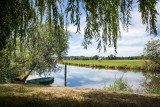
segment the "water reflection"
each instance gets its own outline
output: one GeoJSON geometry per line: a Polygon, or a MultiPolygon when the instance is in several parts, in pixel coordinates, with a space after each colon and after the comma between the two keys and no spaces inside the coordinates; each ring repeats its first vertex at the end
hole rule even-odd
{"type": "MultiPolygon", "coordinates": [[[[67,77],[66,82],[68,83],[65,83],[64,68],[66,67],[63,65],[58,65],[62,67],[62,68],[60,71],[56,72],[52,72],[50,75],[55,77],[54,81],[55,80],[53,84],[50,84],[50,86],[65,86],[65,84],[70,87],[89,88],[103,89],[104,87],[104,82],[106,86],[108,86],[116,79],[114,78],[119,78],[123,76],[123,78],[131,87],[132,85],[133,90],[137,92],[138,91],[145,91],[149,89],[146,89],[154,86],[157,87],[157,84],[160,84],[160,74],[144,73],[136,71],[137,72],[128,71],[127,73],[125,70],[125,72],[118,70],[114,70],[98,69],[86,68],[82,67],[70,66],[68,64],[67,69],[67,77]]],[[[37,76],[33,75],[35,76],[30,76],[29,79],[39,77],[36,75],[37,76]]]]}
{"type": "Polygon", "coordinates": [[[152,72],[144,72],[143,74],[145,78],[145,80],[141,85],[144,87],[145,91],[146,92],[151,93],[155,93],[160,94],[160,73],[158,72],[150,73],[152,72]]]}
{"type": "Polygon", "coordinates": [[[105,82],[107,86],[113,82],[115,78],[119,78],[123,76],[123,79],[129,83],[129,84],[133,86],[134,90],[135,90],[140,87],[139,84],[144,78],[142,74],[143,73],[135,72],[129,72],[125,73],[121,71],[113,70],[101,70],[86,68],[77,69],[77,67],[75,67],[71,66],[70,68],[69,66],[68,74],[68,78],[66,79],[68,79],[67,83],[68,81],[68,86],[76,87],[80,87],[95,88],[102,88],[100,89],[104,88],[104,84],[105,82]]]}
{"type": "MultiPolygon", "coordinates": [[[[117,70],[96,69],[71,66],[67,66],[67,70],[66,77],[67,77],[65,80],[65,74],[64,69],[65,71],[65,66],[63,65],[59,65],[61,68],[61,70],[57,72],[50,72],[52,73],[48,76],[54,76],[54,82],[49,85],[52,86],[64,86],[66,85],[71,87],[88,88],[104,89],[104,83],[107,87],[108,86],[116,79],[114,78],[119,78],[123,76],[123,78],[131,87],[132,85],[132,89],[137,92],[141,92],[143,91],[153,93],[160,93],[160,73],[154,72],[156,73],[146,72],[137,72],[139,71],[133,72],[129,71],[129,72],[117,70]]],[[[41,77],[37,74],[33,73],[33,75],[29,76],[28,80],[29,79],[31,79],[41,77]]],[[[43,77],[45,75],[40,75],[43,77]]],[[[46,75],[48,74],[44,74],[46,75]]]]}

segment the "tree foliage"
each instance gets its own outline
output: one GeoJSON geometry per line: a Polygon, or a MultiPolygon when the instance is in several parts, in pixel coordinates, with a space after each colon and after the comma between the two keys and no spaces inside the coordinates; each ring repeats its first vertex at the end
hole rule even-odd
{"type": "MultiPolygon", "coordinates": [[[[120,26],[121,24],[126,31],[131,21],[131,17],[132,5],[135,0],[0,0],[0,21],[1,19],[0,26],[0,48],[6,48],[7,44],[9,44],[9,47],[15,47],[16,41],[16,37],[19,37],[21,42],[23,43],[24,39],[33,37],[28,33],[31,26],[38,22],[41,23],[47,21],[50,28],[51,36],[58,33],[58,26],[65,26],[63,22],[65,21],[66,24],[71,23],[77,26],[77,32],[81,31],[80,30],[80,23],[82,11],[86,14],[86,23],[84,39],[83,45],[87,48],[87,44],[91,44],[91,40],[95,38],[98,43],[98,47],[96,47],[100,49],[103,47],[105,51],[107,46],[114,46],[116,51],[116,46],[117,38],[120,37],[120,26]],[[52,29],[51,24],[53,21],[54,25],[54,30],[52,29]],[[13,44],[10,40],[14,40],[13,44]]],[[[156,35],[157,31],[156,24],[158,12],[156,9],[156,5],[159,0],[151,0],[153,1],[145,0],[137,0],[138,9],[141,14],[143,24],[146,24],[146,29],[151,33],[156,35]]]]}
{"type": "MultiPolygon", "coordinates": [[[[124,30],[128,30],[128,26],[130,25],[131,19],[132,3],[133,5],[134,0],[0,0],[0,63],[0,69],[1,73],[12,71],[13,67],[15,70],[17,65],[24,69],[32,70],[36,69],[42,71],[47,68],[54,66],[55,60],[54,61],[55,56],[58,58],[62,57],[66,52],[67,46],[66,44],[68,39],[67,28],[70,23],[78,27],[76,32],[80,31],[81,18],[82,12],[83,10],[86,15],[86,25],[84,31],[84,39],[83,44],[86,49],[89,44],[91,44],[94,38],[98,43],[97,48],[99,49],[104,48],[105,51],[108,46],[114,46],[116,51],[117,38],[120,37],[120,25],[123,25],[124,30]],[[5,63],[5,65],[2,64],[5,63]]],[[[145,0],[138,0],[138,9],[141,14],[142,18],[142,23],[147,25],[147,30],[151,33],[157,35],[157,30],[156,25],[157,17],[158,13],[155,7],[159,0],[151,0],[153,1],[145,0]]],[[[20,71],[23,69],[17,70],[20,71]]]]}
{"type": "Polygon", "coordinates": [[[10,59],[9,61],[10,57],[8,55],[9,53],[5,50],[2,51],[1,49],[0,53],[0,57],[1,55],[0,60],[0,82],[5,82],[9,81],[8,78],[12,78],[13,74],[12,76],[13,72],[11,73],[7,73],[10,72],[10,67],[9,69],[10,63],[10,59]]]}
{"type": "Polygon", "coordinates": [[[160,63],[160,40],[159,39],[155,40],[157,39],[150,39],[152,40],[148,41],[148,43],[147,43],[145,48],[144,49],[144,54],[148,56],[150,59],[151,60],[152,60],[157,63],[160,63]]]}
{"type": "MultiPolygon", "coordinates": [[[[1,78],[0,81],[3,82],[7,80],[5,79],[9,79],[11,80],[20,74],[25,73],[27,73],[22,80],[25,81],[29,75],[32,71],[36,71],[38,74],[47,73],[51,71],[56,71],[57,66],[56,64],[58,60],[62,58],[66,54],[68,46],[68,33],[63,29],[59,26],[58,25],[59,32],[58,37],[63,36],[62,40],[55,36],[54,39],[50,34],[48,24],[47,26],[48,23],[45,24],[37,24],[37,26],[38,30],[34,31],[35,30],[31,30],[30,33],[34,35],[33,36],[31,39],[27,39],[23,41],[23,44],[22,47],[20,41],[17,37],[16,49],[13,51],[12,51],[10,55],[6,53],[3,55],[7,58],[1,58],[2,60],[7,59],[6,64],[7,62],[8,60],[8,64],[9,65],[5,64],[5,67],[1,66],[0,69],[4,68],[0,74],[6,74],[6,76],[3,75],[1,76],[6,78],[1,78]],[[17,73],[17,75],[13,75],[13,73],[17,73]],[[10,74],[12,77],[12,78],[9,76],[10,74]]],[[[51,26],[54,26],[53,22],[51,26]]],[[[5,52],[9,52],[11,51],[7,51],[5,52]]],[[[1,62],[0,65],[2,62],[1,60],[1,62]]]]}
{"type": "Polygon", "coordinates": [[[160,70],[160,40],[159,39],[155,40],[157,39],[151,39],[151,40],[147,42],[149,43],[147,43],[145,48],[144,49],[144,54],[149,58],[150,62],[148,63],[147,64],[145,68],[148,68],[149,70],[158,71],[160,70]]]}
{"type": "Polygon", "coordinates": [[[143,88],[144,87],[145,90],[143,91],[146,91],[148,93],[160,94],[160,73],[158,72],[143,72],[144,78],[145,76],[145,81],[141,84],[143,88]]]}

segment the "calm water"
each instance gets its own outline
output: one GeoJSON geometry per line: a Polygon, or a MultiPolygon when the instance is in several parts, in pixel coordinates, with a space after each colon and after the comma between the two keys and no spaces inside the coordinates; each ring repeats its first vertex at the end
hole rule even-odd
{"type": "MultiPolygon", "coordinates": [[[[158,74],[154,74],[138,72],[129,71],[125,72],[118,70],[114,70],[96,69],[88,68],[73,66],[69,66],[68,64],[67,69],[67,86],[72,87],[84,88],[88,88],[103,89],[105,85],[108,86],[114,82],[115,78],[119,78],[123,76],[123,79],[131,86],[133,90],[139,92],[137,91],[143,92],[141,91],[147,90],[151,88],[158,87],[160,84],[160,75],[158,74]]],[[[50,86],[64,86],[65,81],[64,80],[65,76],[64,75],[64,65],[59,65],[61,68],[61,70],[57,72],[53,72],[48,76],[54,76],[54,83],[50,84],[50,86]]],[[[40,77],[37,74],[33,73],[27,80],[40,77]]],[[[44,76],[43,74],[42,77],[44,76]]]]}

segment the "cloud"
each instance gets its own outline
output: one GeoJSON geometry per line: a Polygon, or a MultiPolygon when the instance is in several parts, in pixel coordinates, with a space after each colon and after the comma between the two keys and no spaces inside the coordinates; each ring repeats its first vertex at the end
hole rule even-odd
{"type": "MultiPolygon", "coordinates": [[[[143,53],[143,49],[148,40],[155,37],[155,36],[149,34],[149,32],[146,32],[146,25],[144,25],[142,24],[141,15],[138,11],[137,4],[134,4],[132,13],[130,14],[132,15],[131,24],[129,27],[128,33],[127,31],[123,31],[122,27],[120,27],[121,29],[121,37],[118,39],[117,44],[117,56],[135,56],[140,55],[143,53]]],[[[82,46],[83,37],[84,33],[85,23],[86,25],[85,18],[82,18],[81,29],[81,34],[74,33],[76,32],[76,26],[71,25],[69,28],[69,32],[70,31],[72,35],[69,40],[70,46],[70,48],[68,52],[68,56],[82,56],[80,55],[89,56],[98,55],[103,56],[107,56],[111,54],[114,54],[114,48],[107,48],[107,52],[103,53],[103,49],[99,54],[99,50],[97,50],[97,44],[95,40],[93,40],[93,44],[89,46],[87,50],[82,46]]],[[[159,34],[160,32],[160,26],[159,28],[160,22],[160,18],[158,15],[157,20],[157,27],[159,34]]],[[[160,10],[160,1],[157,6],[157,10],[160,10]]],[[[155,38],[160,38],[160,33],[159,36],[155,38]]]]}
{"type": "Polygon", "coordinates": [[[68,27],[68,31],[71,33],[77,34],[81,33],[79,34],[84,35],[84,28],[81,27],[80,30],[81,31],[77,33],[77,26],[76,26],[72,24],[71,23],[68,27]]]}

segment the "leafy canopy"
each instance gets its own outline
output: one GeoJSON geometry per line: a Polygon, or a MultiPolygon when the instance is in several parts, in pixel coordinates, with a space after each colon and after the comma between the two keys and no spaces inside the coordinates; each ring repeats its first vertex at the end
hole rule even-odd
{"type": "Polygon", "coordinates": [[[160,39],[155,40],[157,39],[150,39],[152,40],[148,41],[148,43],[147,43],[145,48],[144,49],[144,54],[148,56],[150,59],[151,60],[156,61],[154,62],[159,62],[160,64],[160,39]]]}
{"type": "MultiPolygon", "coordinates": [[[[56,65],[58,60],[65,56],[66,55],[68,46],[68,33],[59,26],[58,25],[59,32],[58,36],[54,37],[54,38],[51,36],[49,30],[48,23],[43,24],[37,24],[37,28],[38,28],[36,31],[32,30],[29,32],[34,35],[33,36],[33,37],[29,39],[25,39],[22,46],[19,44],[21,44],[19,39],[17,37],[16,42],[17,40],[16,46],[14,51],[12,51],[12,52],[6,49],[1,50],[0,53],[0,55],[3,57],[0,57],[0,82],[4,82],[13,80],[13,79],[22,74],[27,73],[22,80],[25,81],[31,72],[36,70],[37,74],[45,74],[51,71],[56,71],[57,66],[56,65]],[[60,39],[58,37],[64,37],[60,39]]],[[[51,26],[54,26],[53,22],[51,26]]]]}
{"type": "Polygon", "coordinates": [[[160,71],[160,39],[150,39],[152,40],[148,41],[148,43],[147,43],[145,48],[144,49],[144,55],[145,55],[149,58],[150,62],[146,63],[146,67],[144,68],[146,68],[153,71],[160,71]]]}
{"type": "MultiPolygon", "coordinates": [[[[32,26],[36,29],[35,23],[42,23],[47,22],[50,29],[49,31],[52,37],[58,36],[58,26],[64,26],[64,29],[67,30],[66,26],[70,23],[74,24],[77,28],[77,32],[81,31],[80,30],[80,23],[82,12],[83,10],[86,15],[86,23],[84,39],[83,45],[87,48],[87,45],[90,44],[92,39],[96,39],[98,43],[98,48],[100,49],[103,47],[105,51],[107,46],[114,46],[116,51],[117,38],[120,36],[120,28],[121,22],[124,30],[127,30],[129,25],[131,21],[131,17],[132,5],[135,0],[1,0],[0,3],[0,42],[0,50],[4,48],[9,48],[13,49],[16,45],[17,38],[19,38],[21,44],[23,44],[23,41],[28,38],[34,38],[32,34],[29,33],[32,26]],[[54,26],[51,26],[51,23],[54,23],[54,26]]],[[[137,0],[139,13],[141,13],[142,23],[146,25],[146,29],[152,34],[157,35],[157,29],[156,24],[158,12],[155,7],[159,0],[137,0]]],[[[61,39],[62,37],[58,37],[61,39]]]]}

